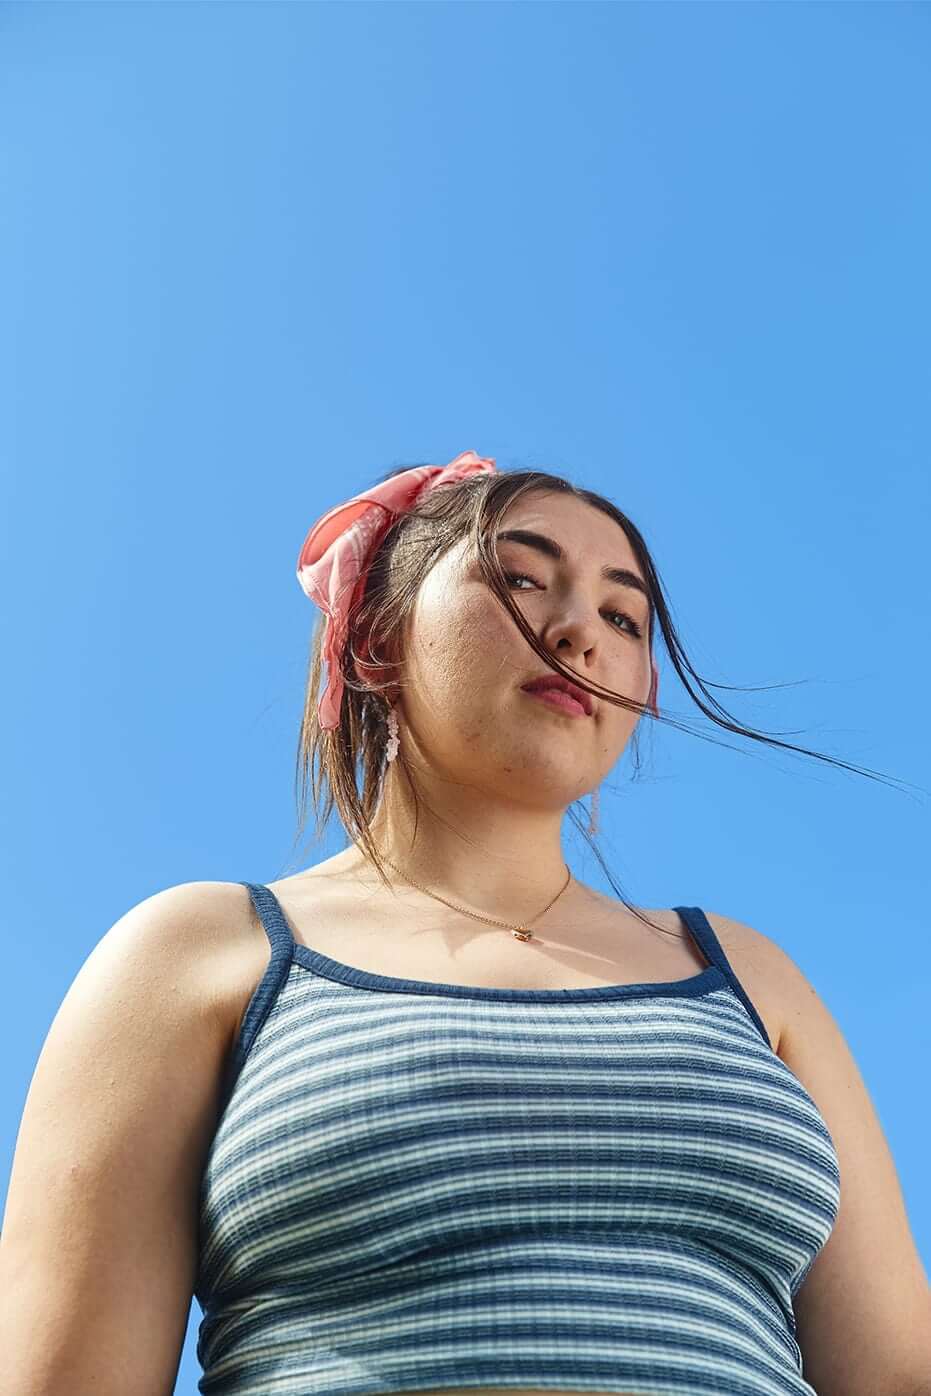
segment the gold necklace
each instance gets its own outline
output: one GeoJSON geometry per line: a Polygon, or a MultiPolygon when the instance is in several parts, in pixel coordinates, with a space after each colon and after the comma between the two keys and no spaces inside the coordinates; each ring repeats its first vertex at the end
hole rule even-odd
{"type": "MultiPolygon", "coordinates": [[[[449,907],[478,920],[510,929],[513,936],[521,941],[527,941],[533,937],[533,932],[525,925],[512,926],[506,923],[474,913],[452,903],[423,887],[415,882],[387,857],[380,855],[383,861],[395,870],[408,882],[419,890],[442,902],[449,907]]],[[[566,889],[571,879],[571,871],[567,868],[567,879],[562,888],[538,916],[542,916],[566,889]]]]}

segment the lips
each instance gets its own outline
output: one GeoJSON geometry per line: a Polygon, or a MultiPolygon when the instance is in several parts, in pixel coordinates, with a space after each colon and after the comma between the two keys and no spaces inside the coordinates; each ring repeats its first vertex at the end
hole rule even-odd
{"type": "Polygon", "coordinates": [[[592,700],[589,694],[575,685],[558,676],[546,675],[526,683],[522,687],[526,692],[544,692],[548,690],[553,690],[567,694],[581,705],[587,716],[592,714],[592,700]]]}

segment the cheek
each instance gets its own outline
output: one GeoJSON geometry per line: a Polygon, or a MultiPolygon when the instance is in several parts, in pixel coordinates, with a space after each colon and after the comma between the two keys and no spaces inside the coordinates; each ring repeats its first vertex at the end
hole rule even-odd
{"type": "Polygon", "coordinates": [[[439,602],[421,611],[418,617],[413,658],[418,676],[425,689],[444,693],[447,701],[469,704],[486,681],[490,683],[510,665],[520,672],[530,667],[526,657],[532,653],[508,616],[485,598],[479,597],[444,606],[439,602]]]}
{"type": "Polygon", "coordinates": [[[450,647],[457,660],[471,672],[492,675],[511,669],[522,672],[539,667],[533,651],[508,614],[490,598],[482,596],[462,606],[456,617],[457,632],[450,647]]]}

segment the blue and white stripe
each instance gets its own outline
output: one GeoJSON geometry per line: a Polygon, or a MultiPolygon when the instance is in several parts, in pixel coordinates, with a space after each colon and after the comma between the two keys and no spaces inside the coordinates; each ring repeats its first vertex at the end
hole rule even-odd
{"type": "Polygon", "coordinates": [[[796,1338],[792,1299],[831,1232],[839,1206],[839,1165],[827,1125],[808,1093],[775,1051],[701,909],[675,908],[711,964],[683,982],[567,990],[482,989],[368,975],[297,944],[270,888],[246,882],[272,945],[270,964],[250,1003],[223,1087],[218,1127],[206,1161],[200,1196],[198,1391],[233,1396],[331,1396],[486,1386],[687,1396],[811,1396],[796,1338]]]}

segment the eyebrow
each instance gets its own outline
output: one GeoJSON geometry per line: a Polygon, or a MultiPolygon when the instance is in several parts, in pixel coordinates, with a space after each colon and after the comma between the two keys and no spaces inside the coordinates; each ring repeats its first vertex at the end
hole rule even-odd
{"type": "MultiPolygon", "coordinates": [[[[564,551],[557,542],[548,536],[533,531],[522,529],[513,529],[499,532],[498,541],[507,540],[524,544],[541,552],[558,561],[564,558],[564,551]]],[[[601,577],[618,584],[638,590],[650,601],[650,594],[646,584],[636,573],[626,568],[618,568],[605,565],[601,570],[601,577]]]]}

